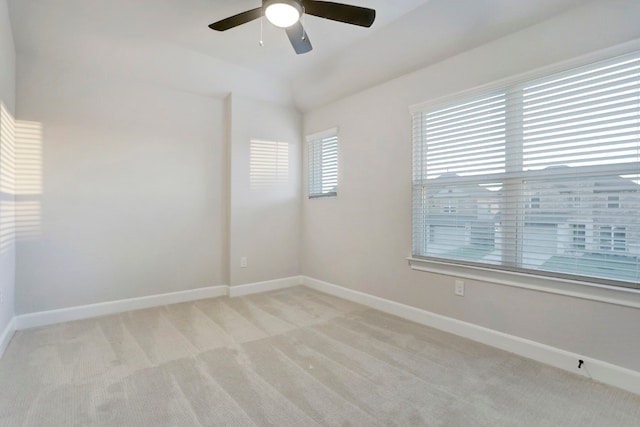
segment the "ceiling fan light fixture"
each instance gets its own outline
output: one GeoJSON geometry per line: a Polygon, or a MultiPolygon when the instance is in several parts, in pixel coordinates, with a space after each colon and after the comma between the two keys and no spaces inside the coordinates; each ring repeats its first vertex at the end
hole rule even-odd
{"type": "Polygon", "coordinates": [[[302,7],[299,2],[292,0],[277,0],[275,1],[266,1],[264,4],[264,13],[267,19],[274,25],[281,28],[288,28],[298,22],[303,12],[302,7]]]}

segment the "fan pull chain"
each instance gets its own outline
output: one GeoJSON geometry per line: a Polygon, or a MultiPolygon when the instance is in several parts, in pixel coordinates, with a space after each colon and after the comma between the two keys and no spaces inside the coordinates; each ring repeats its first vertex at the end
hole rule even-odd
{"type": "Polygon", "coordinates": [[[300,19],[302,26],[303,30],[302,37],[303,42],[307,37],[304,20],[304,14],[301,15],[300,19]]]}
{"type": "Polygon", "coordinates": [[[263,28],[264,14],[263,14],[260,19],[260,35],[259,46],[262,47],[264,46],[263,37],[263,28]]]}

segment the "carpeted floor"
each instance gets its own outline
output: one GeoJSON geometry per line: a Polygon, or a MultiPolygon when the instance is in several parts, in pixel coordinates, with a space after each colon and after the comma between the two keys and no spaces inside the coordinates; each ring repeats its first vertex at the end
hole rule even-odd
{"type": "Polygon", "coordinates": [[[316,426],[613,426],[640,426],[640,397],[523,358],[303,288],[299,287],[236,299],[218,298],[17,332],[0,363],[0,426],[316,426]]]}

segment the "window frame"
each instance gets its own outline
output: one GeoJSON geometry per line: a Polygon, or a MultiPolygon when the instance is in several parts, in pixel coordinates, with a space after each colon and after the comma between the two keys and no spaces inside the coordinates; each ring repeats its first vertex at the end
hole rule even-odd
{"type": "MultiPolygon", "coordinates": [[[[411,255],[407,259],[411,268],[417,271],[423,271],[457,277],[473,279],[492,283],[564,295],[636,308],[640,308],[640,283],[636,288],[605,283],[595,277],[592,281],[570,275],[533,271],[517,270],[486,264],[475,264],[461,261],[442,259],[433,259],[411,255]]],[[[462,91],[413,106],[409,109],[412,116],[417,112],[452,103],[457,100],[469,99],[475,96],[481,96],[493,91],[500,90],[510,86],[515,86],[550,75],[564,72],[593,63],[632,53],[640,49],[640,39],[575,58],[518,75],[509,77],[468,90],[462,91]]],[[[596,234],[595,229],[591,233],[596,234]]]]}

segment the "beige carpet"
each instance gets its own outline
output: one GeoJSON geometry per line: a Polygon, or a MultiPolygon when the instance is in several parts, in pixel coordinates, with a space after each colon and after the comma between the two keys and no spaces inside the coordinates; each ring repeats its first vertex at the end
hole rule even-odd
{"type": "Polygon", "coordinates": [[[331,426],[640,426],[640,397],[501,351],[300,287],[236,299],[218,298],[17,332],[0,364],[0,426],[6,426],[331,426]]]}

